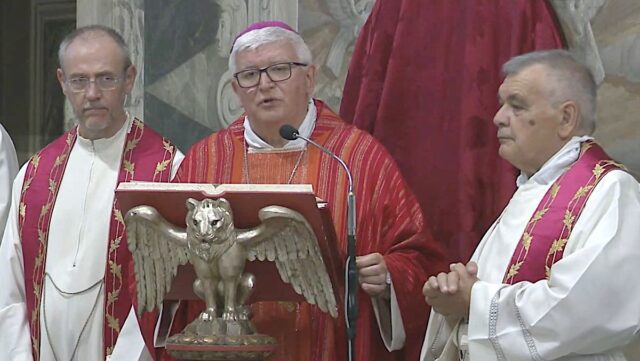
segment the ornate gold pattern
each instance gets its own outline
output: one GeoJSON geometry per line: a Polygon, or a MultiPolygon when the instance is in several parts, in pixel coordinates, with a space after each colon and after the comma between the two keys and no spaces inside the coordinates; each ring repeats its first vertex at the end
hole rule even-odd
{"type": "MultiPolygon", "coordinates": [[[[557,254],[563,251],[569,237],[572,231],[575,220],[582,209],[577,209],[579,199],[589,196],[600,178],[605,171],[607,166],[613,166],[625,169],[621,164],[611,160],[605,160],[597,163],[592,171],[593,175],[584,186],[581,186],[570,201],[565,212],[561,237],[553,241],[547,254],[545,269],[545,275],[549,280],[551,266],[555,263],[557,254]]],[[[510,265],[507,273],[505,277],[505,282],[510,283],[518,273],[526,259],[531,245],[534,241],[532,234],[537,222],[543,219],[548,210],[550,205],[555,199],[561,187],[560,184],[566,174],[566,171],[560,178],[553,183],[549,191],[550,197],[545,197],[547,198],[543,207],[533,215],[521,237],[522,248],[518,256],[510,265]]],[[[585,151],[589,149],[593,146],[593,142],[585,142],[581,144],[580,158],[584,155],[585,151]]]]}
{"type": "Polygon", "coordinates": [[[30,160],[32,167],[32,172],[25,175],[25,179],[23,183],[23,187],[21,191],[19,218],[19,230],[22,234],[22,227],[26,213],[27,208],[25,203],[23,202],[24,196],[26,192],[29,188],[33,179],[34,174],[36,173],[40,162],[41,157],[39,152],[34,154],[30,160]]]}
{"type": "Polygon", "coordinates": [[[593,186],[591,185],[585,185],[587,186],[580,187],[574,196],[572,200],[573,201],[585,196],[586,195],[587,195],[593,186]]]}
{"type": "Polygon", "coordinates": [[[169,165],[170,160],[165,160],[157,163],[155,172],[158,173],[162,172],[166,170],[168,163],[169,165]]]}
{"type": "Polygon", "coordinates": [[[518,261],[509,268],[509,272],[508,273],[507,278],[512,278],[516,276],[519,271],[519,270],[523,263],[523,261],[518,261]]]}
{"type": "MultiPolygon", "coordinates": [[[[54,158],[50,169],[46,169],[49,173],[45,184],[47,185],[44,203],[39,211],[33,209],[29,212],[39,212],[36,228],[37,238],[33,270],[32,294],[29,296],[35,306],[30,311],[30,324],[33,356],[36,361],[40,359],[40,306],[42,299],[42,284],[46,260],[49,224],[62,177],[72,148],[77,138],[77,132],[74,128],[64,140],[63,147],[58,156],[54,158]]],[[[118,251],[123,243],[124,229],[124,219],[114,199],[113,209],[115,221],[115,236],[110,236],[108,261],[108,273],[106,277],[111,283],[105,302],[105,327],[109,329],[111,333],[110,342],[105,338],[105,351],[107,357],[113,350],[113,345],[120,331],[121,322],[115,315],[117,302],[120,298],[123,283],[122,264],[125,260],[118,260],[118,251]]],[[[134,119],[131,134],[127,135],[128,140],[125,144],[121,165],[119,181],[131,181],[135,174],[135,166],[132,153],[142,138],[144,126],[141,121],[134,119]]],[[[36,178],[42,158],[41,153],[37,153],[30,160],[30,165],[24,179],[19,206],[19,232],[23,234],[24,223],[27,218],[27,206],[24,200],[27,191],[31,186],[36,178]]],[[[169,156],[168,166],[173,158],[174,147],[163,137],[163,145],[169,156]]]]}
{"type": "MultiPolygon", "coordinates": [[[[119,208],[116,200],[114,198],[113,210],[114,224],[111,226],[114,227],[113,238],[109,240],[108,256],[109,272],[112,282],[112,290],[107,293],[107,299],[105,305],[105,314],[106,324],[113,336],[111,339],[115,341],[121,330],[120,328],[121,320],[115,316],[116,304],[119,299],[123,284],[122,266],[121,261],[117,259],[118,252],[121,246],[125,231],[125,224],[123,214],[119,208]]],[[[123,177],[122,182],[127,182],[133,180],[135,176],[136,165],[133,159],[133,154],[140,142],[143,136],[145,127],[143,122],[134,118],[130,136],[125,145],[122,159],[121,170],[123,177]]],[[[163,156],[163,160],[157,163],[153,177],[153,181],[160,181],[162,172],[166,171],[172,161],[174,156],[175,148],[166,138],[162,138],[162,142],[165,152],[163,156]]],[[[106,355],[111,355],[114,345],[106,345],[106,355]]]]}
{"type": "MultiPolygon", "coordinates": [[[[74,128],[65,138],[61,154],[54,158],[46,181],[47,187],[44,202],[39,211],[33,209],[29,212],[39,212],[36,228],[37,236],[36,254],[34,259],[32,287],[33,293],[29,296],[35,306],[30,311],[30,326],[33,356],[36,361],[40,359],[40,306],[42,299],[42,284],[46,260],[49,225],[53,208],[60,184],[69,155],[77,137],[77,132],[74,128]]],[[[124,229],[124,219],[114,199],[113,209],[115,221],[115,237],[110,235],[108,261],[108,273],[106,277],[111,283],[105,302],[105,326],[111,333],[110,342],[105,338],[105,351],[107,357],[113,350],[113,345],[120,331],[120,321],[115,315],[117,301],[121,298],[120,294],[123,284],[122,264],[123,260],[118,260],[118,251],[123,243],[124,229]]],[[[132,152],[141,140],[144,127],[141,121],[134,119],[132,130],[132,134],[127,135],[128,140],[125,144],[121,165],[119,181],[131,181],[135,174],[135,166],[132,152]]],[[[19,231],[23,233],[24,223],[27,218],[27,206],[24,200],[27,191],[31,186],[36,176],[42,159],[41,154],[37,153],[31,159],[23,184],[19,206],[19,231]]],[[[173,159],[174,147],[163,138],[163,145],[169,156],[169,160],[173,159]]]]}
{"type": "Polygon", "coordinates": [[[559,238],[561,239],[554,240],[549,251],[548,255],[551,255],[556,253],[559,251],[563,250],[563,249],[567,242],[567,239],[565,238],[559,238]]]}
{"type": "Polygon", "coordinates": [[[34,173],[36,171],[39,165],[39,163],[41,158],[39,153],[36,153],[31,159],[32,164],[34,169],[34,173]]]}
{"type": "MultiPolygon", "coordinates": [[[[39,322],[40,308],[42,293],[41,281],[44,274],[46,259],[49,223],[51,218],[52,205],[57,196],[58,189],[56,180],[61,179],[71,148],[76,138],[77,132],[70,132],[67,137],[65,146],[61,154],[56,159],[49,173],[47,201],[43,206],[40,212],[37,228],[39,245],[38,251],[34,265],[33,278],[32,282],[34,291],[35,306],[32,313],[30,323],[33,351],[35,360],[39,360],[40,352],[39,348],[40,342],[40,328],[39,322]]],[[[37,172],[41,157],[38,152],[31,159],[33,170],[26,178],[23,186],[21,199],[23,199],[26,192],[37,172]]],[[[21,201],[21,224],[23,223],[26,212],[26,205],[21,201]]]]}
{"type": "Polygon", "coordinates": [[[155,171],[153,178],[154,181],[160,181],[159,177],[163,172],[167,171],[167,168],[172,161],[174,156],[175,151],[175,147],[170,143],[170,141],[165,138],[162,139],[163,147],[165,149],[164,160],[157,163],[155,171]]]}
{"type": "Polygon", "coordinates": [[[541,219],[546,213],[549,209],[548,207],[547,207],[536,212],[530,222],[536,222],[541,219]]]}
{"type": "Polygon", "coordinates": [[[597,180],[598,179],[599,179],[602,174],[603,173],[605,169],[602,165],[598,164],[597,163],[593,170],[593,173],[597,180]]]}
{"type": "Polygon", "coordinates": [[[571,229],[575,220],[575,215],[574,215],[568,210],[566,210],[563,222],[564,224],[567,228],[571,229]]]}
{"type": "Polygon", "coordinates": [[[526,251],[528,251],[530,247],[532,239],[532,237],[528,232],[524,232],[522,239],[523,245],[526,251]]]}
{"type": "MultiPolygon", "coordinates": [[[[111,290],[107,294],[107,299],[105,305],[105,315],[106,325],[109,329],[112,335],[111,339],[113,344],[120,332],[120,321],[115,315],[115,308],[123,285],[122,274],[122,266],[117,258],[118,251],[121,245],[121,241],[124,234],[124,220],[122,214],[117,205],[115,198],[112,207],[115,224],[111,224],[115,229],[115,237],[109,240],[108,255],[107,259],[109,272],[111,276],[111,290]]],[[[142,138],[144,126],[140,120],[134,118],[130,136],[126,142],[122,158],[120,174],[124,174],[124,182],[132,180],[135,174],[135,164],[133,161],[133,153],[142,138]]],[[[106,345],[105,353],[108,357],[111,353],[115,344],[106,345]]]]}
{"type": "Polygon", "coordinates": [[[126,172],[129,173],[131,177],[133,177],[135,170],[135,164],[127,160],[123,160],[123,167],[126,172]]]}

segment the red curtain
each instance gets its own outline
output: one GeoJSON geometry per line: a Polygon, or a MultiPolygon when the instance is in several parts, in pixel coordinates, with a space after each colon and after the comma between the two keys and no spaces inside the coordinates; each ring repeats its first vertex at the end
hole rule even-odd
{"type": "Polygon", "coordinates": [[[341,117],[374,135],[390,151],[418,198],[436,239],[443,244],[450,261],[466,261],[489,226],[495,220],[515,189],[516,170],[498,156],[498,144],[492,118],[498,108],[497,91],[502,81],[501,65],[512,56],[534,50],[562,47],[562,40],[551,5],[541,0],[378,0],[360,34],[355,47],[346,82],[341,108],[341,117]]]}

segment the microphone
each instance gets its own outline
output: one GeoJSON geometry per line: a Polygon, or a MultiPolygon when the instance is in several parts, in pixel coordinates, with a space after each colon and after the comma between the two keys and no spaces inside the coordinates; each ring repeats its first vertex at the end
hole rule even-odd
{"type": "Polygon", "coordinates": [[[351,172],[345,162],[333,152],[321,145],[310,139],[300,135],[297,129],[290,125],[286,124],[280,127],[279,132],[282,138],[289,140],[301,139],[314,146],[337,161],[342,167],[346,173],[348,178],[347,211],[347,255],[345,271],[345,318],[347,333],[349,340],[349,360],[355,360],[355,350],[354,346],[356,331],[356,322],[358,310],[357,296],[358,282],[358,276],[355,263],[356,253],[355,245],[356,243],[356,218],[355,195],[353,189],[353,180],[351,172]]]}
{"type": "Polygon", "coordinates": [[[288,140],[302,139],[308,143],[311,144],[330,156],[338,162],[346,172],[348,179],[348,193],[347,204],[348,208],[347,231],[347,235],[355,237],[356,224],[355,209],[355,196],[353,190],[353,181],[352,174],[345,162],[334,153],[323,146],[310,139],[300,135],[297,129],[292,126],[285,124],[278,130],[281,137],[288,140]]]}
{"type": "Polygon", "coordinates": [[[289,140],[294,140],[298,138],[299,136],[298,130],[292,126],[286,124],[282,126],[281,126],[279,130],[279,134],[280,134],[282,138],[289,140]]]}

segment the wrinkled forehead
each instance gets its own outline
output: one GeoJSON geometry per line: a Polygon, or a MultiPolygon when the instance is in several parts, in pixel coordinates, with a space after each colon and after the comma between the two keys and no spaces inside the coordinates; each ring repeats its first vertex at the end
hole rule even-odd
{"type": "Polygon", "coordinates": [[[500,86],[498,92],[499,97],[502,99],[515,93],[523,95],[531,95],[548,94],[547,90],[549,83],[548,69],[543,64],[535,64],[530,66],[526,67],[515,73],[507,75],[503,82],[500,86]]]}

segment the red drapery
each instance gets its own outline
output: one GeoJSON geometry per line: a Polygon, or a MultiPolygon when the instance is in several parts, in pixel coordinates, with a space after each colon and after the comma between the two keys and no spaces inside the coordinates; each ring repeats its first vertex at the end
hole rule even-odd
{"type": "Polygon", "coordinates": [[[371,133],[385,145],[397,161],[403,174],[416,194],[435,236],[444,246],[450,261],[467,260],[483,234],[506,204],[515,187],[515,170],[498,156],[498,144],[492,118],[498,107],[497,90],[502,80],[501,65],[512,56],[534,50],[562,47],[562,39],[551,5],[542,0],[477,0],[471,1],[429,0],[378,0],[360,34],[355,47],[346,82],[340,113],[344,119],[371,133]]]}

